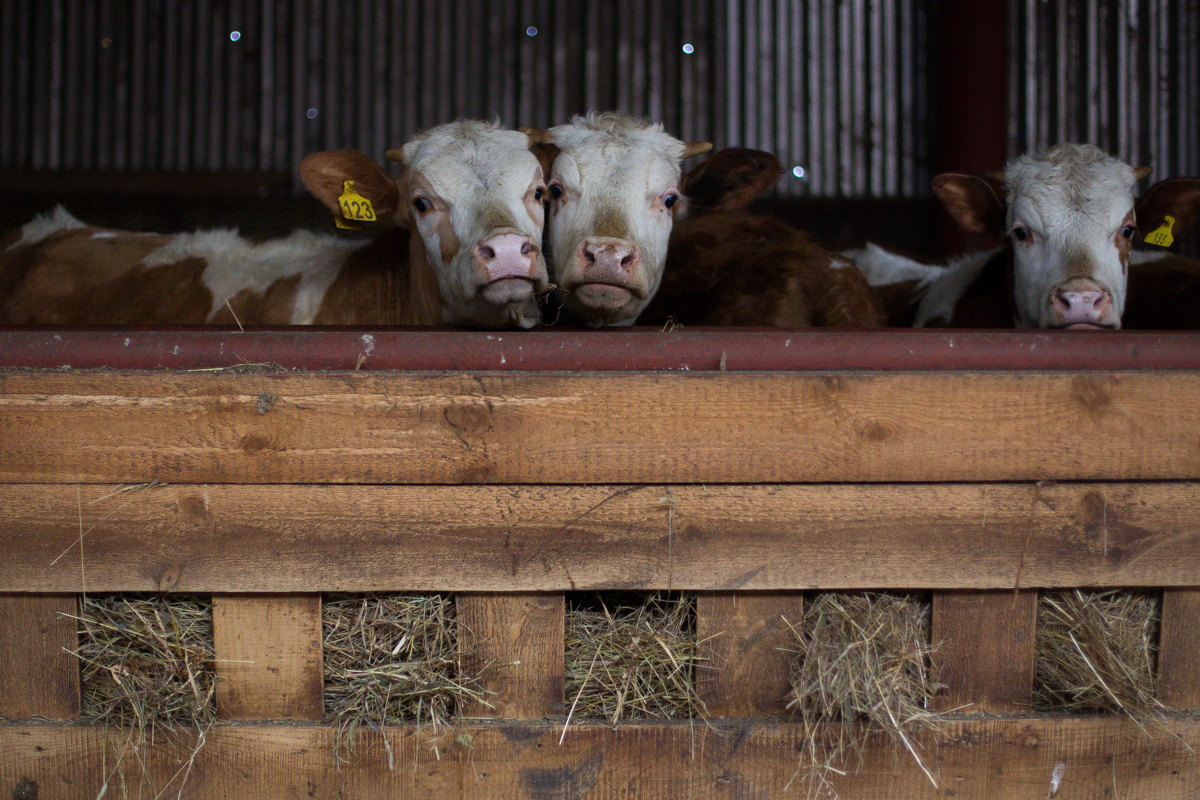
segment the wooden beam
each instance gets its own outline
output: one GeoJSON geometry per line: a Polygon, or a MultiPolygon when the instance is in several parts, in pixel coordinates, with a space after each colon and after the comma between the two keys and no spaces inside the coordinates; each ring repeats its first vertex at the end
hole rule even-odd
{"type": "MultiPolygon", "coordinates": [[[[353,797],[368,800],[397,797],[521,799],[530,798],[638,797],[653,800],[684,797],[765,798],[805,796],[804,773],[797,773],[798,726],[717,722],[710,725],[572,725],[560,747],[561,725],[541,723],[386,729],[387,747],[377,732],[364,732],[350,762],[337,767],[331,752],[331,728],[319,725],[223,725],[212,728],[189,766],[193,743],[188,736],[158,738],[135,754],[117,731],[96,727],[0,724],[0,793],[36,785],[37,796],[70,800],[97,797],[106,779],[134,794],[176,796],[182,787],[193,800],[255,800],[266,797],[353,797]]],[[[936,789],[904,750],[882,737],[869,739],[862,764],[841,764],[846,775],[831,775],[834,791],[844,800],[934,800],[952,791],[956,800],[1022,800],[1047,796],[1056,766],[1065,765],[1057,797],[1104,797],[1115,788],[1122,800],[1151,800],[1183,796],[1200,781],[1200,720],[1179,717],[1144,730],[1120,719],[1094,718],[1028,718],[950,722],[941,733],[916,735],[913,742],[940,785],[936,789]]]]}
{"type": "Polygon", "coordinates": [[[459,594],[456,598],[457,617],[467,630],[461,641],[468,672],[481,680],[488,694],[486,703],[472,703],[461,712],[463,716],[477,718],[532,719],[564,714],[564,637],[565,599],[562,593],[537,594],[521,593],[513,595],[459,594]]]}
{"type": "Polygon", "coordinates": [[[89,591],[286,592],[355,591],[567,591],[579,589],[780,590],[869,588],[932,589],[1104,586],[1193,586],[1200,571],[1200,485],[1187,483],[1080,484],[661,486],[164,486],[115,492],[113,486],[0,485],[5,521],[0,534],[0,591],[78,592],[81,578],[77,543],[83,510],[86,587],[89,591]]]}
{"type": "Polygon", "coordinates": [[[791,684],[787,668],[795,656],[797,633],[803,629],[803,596],[798,593],[740,593],[701,593],[697,598],[697,636],[701,644],[701,660],[696,669],[696,688],[709,716],[716,717],[784,716],[791,684]]]}
{"type": "Polygon", "coordinates": [[[936,648],[932,659],[935,679],[946,685],[935,697],[936,710],[972,713],[1026,713],[1031,709],[1034,671],[1034,639],[1037,599],[1037,591],[934,592],[933,607],[932,641],[936,648]]]}
{"type": "Polygon", "coordinates": [[[222,719],[262,720],[267,719],[319,720],[323,718],[322,624],[320,594],[274,596],[254,595],[213,595],[213,616],[215,657],[218,678],[216,699],[218,714],[222,719]]]}
{"type": "Polygon", "coordinates": [[[1200,709],[1200,588],[1164,589],[1163,598],[1161,632],[1158,654],[1159,676],[1159,699],[1169,707],[1183,709],[1200,709]]]}
{"type": "Polygon", "coordinates": [[[1200,372],[1087,372],[669,373],[376,373],[296,374],[65,372],[13,371],[0,376],[0,412],[5,424],[0,449],[0,481],[19,483],[410,483],[604,483],[828,482],[1196,479],[1200,474],[1200,372]]]}
{"type": "Polygon", "coordinates": [[[41,716],[52,718],[71,718],[78,714],[81,706],[80,669],[78,658],[72,653],[78,649],[78,598],[73,594],[0,594],[0,718],[20,719],[41,716]]]}

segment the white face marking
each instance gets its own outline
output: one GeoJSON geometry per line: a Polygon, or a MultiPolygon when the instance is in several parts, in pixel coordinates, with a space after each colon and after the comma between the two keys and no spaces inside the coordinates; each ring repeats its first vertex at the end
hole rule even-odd
{"type": "Polygon", "coordinates": [[[34,244],[62,231],[86,228],[88,226],[71,215],[63,206],[59,205],[50,212],[40,215],[22,227],[20,239],[6,249],[11,250],[19,247],[34,244]]]}
{"type": "Polygon", "coordinates": [[[537,321],[537,295],[550,289],[541,247],[545,210],[534,191],[545,186],[539,162],[530,150],[527,134],[503,129],[486,122],[462,121],[436,127],[406,144],[403,149],[407,175],[407,196],[402,190],[402,201],[411,205],[410,216],[423,243],[426,257],[437,276],[448,322],[482,325],[532,327],[537,321]],[[511,259],[529,259],[529,285],[510,287],[508,292],[487,288],[493,279],[475,256],[475,246],[507,233],[526,238],[531,246],[529,254],[512,254],[511,259]]]}
{"type": "Polygon", "coordinates": [[[200,258],[208,263],[200,279],[213,295],[213,304],[207,317],[210,321],[224,306],[226,301],[247,290],[261,295],[276,281],[300,275],[290,324],[311,324],[319,309],[325,293],[338,275],[352,251],[365,246],[360,242],[350,242],[305,231],[297,231],[286,237],[257,244],[248,241],[229,229],[177,235],[167,244],[147,256],[143,263],[148,267],[166,266],[190,258],[200,258]]]}
{"type": "Polygon", "coordinates": [[[548,234],[556,284],[566,292],[566,305],[594,325],[632,323],[658,289],[675,212],[681,208],[679,189],[684,143],[664,133],[661,126],[630,118],[604,114],[575,118],[571,124],[551,128],[553,142],[561,149],[551,169],[551,210],[548,234]],[[612,269],[601,278],[595,277],[596,262],[584,252],[585,245],[618,248],[618,255],[633,254],[632,267],[620,277],[612,269]],[[597,305],[575,290],[594,281],[624,287],[608,305],[597,305]]]}
{"type": "Polygon", "coordinates": [[[1017,324],[1022,327],[1046,327],[1056,325],[1052,299],[1062,284],[1083,282],[1110,297],[1112,304],[1100,321],[1105,326],[1118,327],[1126,295],[1126,273],[1121,261],[1120,233],[1129,220],[1135,202],[1131,192],[1135,178],[1131,167],[1091,146],[1063,144],[1040,156],[1019,158],[1005,168],[1005,182],[1008,199],[1007,223],[1014,250],[1014,298],[1017,309],[1017,324]]]}

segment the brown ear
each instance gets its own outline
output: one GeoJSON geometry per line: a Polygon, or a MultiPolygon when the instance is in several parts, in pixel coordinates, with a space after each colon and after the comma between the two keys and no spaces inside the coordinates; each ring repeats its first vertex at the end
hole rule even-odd
{"type": "Polygon", "coordinates": [[[1150,187],[1136,202],[1135,207],[1138,228],[1144,235],[1156,229],[1164,223],[1164,216],[1169,215],[1175,218],[1172,233],[1174,237],[1180,238],[1195,227],[1200,220],[1200,178],[1185,178],[1167,179],[1159,182],[1150,187]]]}
{"type": "Polygon", "coordinates": [[[982,234],[1003,234],[1006,214],[1006,201],[1003,185],[986,177],[955,173],[942,173],[933,179],[934,192],[948,212],[961,227],[970,232],[982,234]]]}
{"type": "Polygon", "coordinates": [[[561,152],[559,147],[551,142],[533,142],[531,136],[531,143],[530,150],[538,160],[541,166],[544,180],[549,181],[550,177],[551,167],[557,155],[561,152]]]}
{"type": "Polygon", "coordinates": [[[376,162],[358,151],[338,150],[314,153],[306,157],[300,164],[300,176],[306,188],[338,217],[344,217],[337,200],[343,194],[345,180],[353,180],[355,192],[370,201],[379,220],[402,224],[404,220],[395,218],[401,206],[399,189],[396,179],[387,174],[376,162]]]}
{"type": "Polygon", "coordinates": [[[775,155],[763,151],[740,148],[727,148],[713,154],[709,159],[693,168],[684,177],[681,188],[682,192],[697,209],[730,211],[742,208],[775,185],[783,172],[783,165],[775,155]]]}

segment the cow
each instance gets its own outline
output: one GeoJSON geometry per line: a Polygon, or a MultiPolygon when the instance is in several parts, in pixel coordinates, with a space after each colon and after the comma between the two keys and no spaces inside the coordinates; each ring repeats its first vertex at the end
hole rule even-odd
{"type": "Polygon", "coordinates": [[[711,149],[709,142],[683,142],[665,133],[661,125],[613,113],[591,113],[549,130],[547,161],[552,164],[548,184],[550,200],[547,240],[551,257],[553,277],[566,309],[592,327],[633,324],[659,287],[671,228],[681,208],[681,161],[711,149]]]}
{"type": "Polygon", "coordinates": [[[1135,283],[1140,257],[1132,251],[1141,220],[1143,231],[1151,231],[1174,209],[1184,224],[1175,226],[1178,234],[1195,219],[1196,179],[1177,179],[1158,183],[1135,204],[1132,186],[1150,173],[1148,168],[1135,169],[1091,145],[1061,144],[1040,155],[1021,157],[1009,163],[1003,172],[984,175],[941,174],[934,179],[934,191],[953,218],[968,231],[1005,238],[1001,247],[959,257],[945,264],[928,265],[872,245],[843,252],[863,271],[891,325],[910,326],[1065,328],[1094,330],[1120,328],[1126,307],[1128,283],[1135,283]]]}
{"type": "Polygon", "coordinates": [[[657,294],[637,321],[644,325],[678,324],[716,326],[833,327],[877,327],[883,323],[866,281],[850,260],[830,253],[804,234],[777,219],[744,210],[750,201],[776,184],[784,167],[772,153],[731,147],[720,151],[685,175],[681,189],[687,201],[687,210],[671,231],[663,277],[657,294]]]}
{"type": "Polygon", "coordinates": [[[540,164],[530,148],[541,134],[505,130],[490,122],[460,121],[433,128],[386,155],[403,165],[403,174],[395,179],[365,154],[344,150],[310,154],[299,167],[303,184],[339,218],[347,217],[341,203],[354,199],[352,216],[377,229],[365,242],[300,231],[279,239],[254,243],[227,229],[170,235],[132,233],[86,226],[61,208],[30,222],[0,243],[0,324],[255,324],[430,325],[447,323],[489,327],[531,327],[538,323],[539,296],[550,290],[541,244],[545,215],[545,185],[540,164]]]}

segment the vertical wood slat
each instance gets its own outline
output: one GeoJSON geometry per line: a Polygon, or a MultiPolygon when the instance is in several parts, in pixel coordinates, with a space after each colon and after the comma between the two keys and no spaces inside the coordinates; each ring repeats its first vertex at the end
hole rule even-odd
{"type": "Polygon", "coordinates": [[[317,720],[323,717],[323,688],[321,602],[319,594],[296,595],[213,595],[214,646],[216,655],[218,715],[224,719],[260,720],[268,719],[317,720]]]}
{"type": "Polygon", "coordinates": [[[794,655],[796,634],[801,628],[803,616],[803,595],[797,592],[722,593],[700,593],[697,598],[697,638],[701,643],[701,661],[696,674],[696,689],[710,717],[785,716],[790,683],[788,666],[794,655]]]}
{"type": "Polygon", "coordinates": [[[933,598],[932,640],[934,647],[934,678],[947,686],[935,698],[935,710],[1000,713],[1029,712],[1032,702],[1037,591],[992,590],[983,591],[935,592],[933,598]]]}
{"type": "Polygon", "coordinates": [[[1159,700],[1169,707],[1183,709],[1200,709],[1200,588],[1164,589],[1163,597],[1161,630],[1158,655],[1159,673],[1159,700]]]}
{"type": "Polygon", "coordinates": [[[564,648],[565,598],[562,593],[517,593],[511,594],[467,593],[456,597],[457,619],[468,631],[460,642],[466,663],[465,671],[481,680],[487,692],[487,704],[472,703],[462,710],[462,716],[513,719],[534,719],[564,713],[564,648]]]}
{"type": "Polygon", "coordinates": [[[73,652],[78,649],[77,596],[73,594],[30,594],[0,593],[0,717],[23,719],[36,715],[52,718],[68,718],[76,716],[81,709],[80,664],[73,652]]]}

